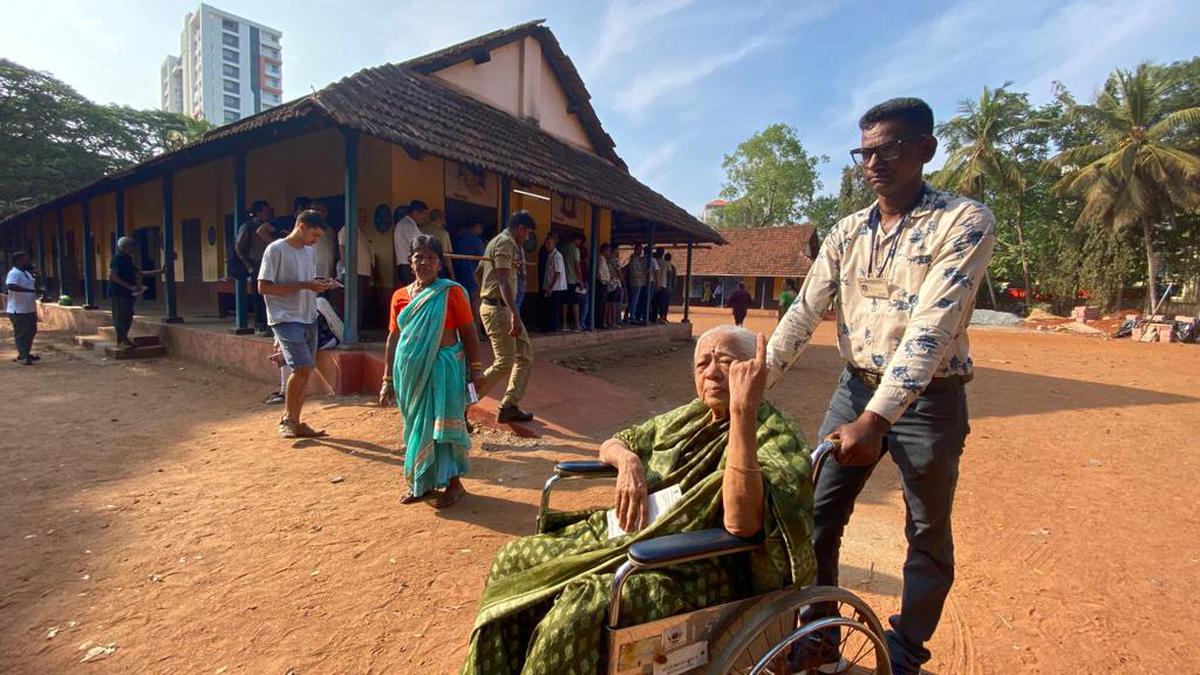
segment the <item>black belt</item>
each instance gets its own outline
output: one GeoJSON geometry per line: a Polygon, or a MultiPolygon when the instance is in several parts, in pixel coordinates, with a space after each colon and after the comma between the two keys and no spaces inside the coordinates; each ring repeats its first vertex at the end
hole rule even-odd
{"type": "Polygon", "coordinates": [[[507,306],[503,299],[491,298],[486,298],[481,298],[482,304],[495,307],[499,307],[503,308],[507,306]]]}
{"type": "MultiPolygon", "coordinates": [[[[951,387],[964,385],[973,379],[973,374],[968,375],[951,375],[933,378],[923,391],[930,393],[951,387]]],[[[878,388],[884,374],[859,368],[848,363],[846,367],[851,375],[869,389],[873,390],[878,388]]]]}

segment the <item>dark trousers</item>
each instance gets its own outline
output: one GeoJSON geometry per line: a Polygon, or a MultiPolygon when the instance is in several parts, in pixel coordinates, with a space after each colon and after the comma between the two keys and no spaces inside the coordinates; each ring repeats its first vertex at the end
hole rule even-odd
{"type": "Polygon", "coordinates": [[[117,345],[120,345],[128,341],[128,335],[132,324],[134,313],[134,305],[135,299],[132,297],[126,297],[114,296],[111,298],[113,323],[115,329],[117,345]]]}
{"type": "Polygon", "coordinates": [[[14,340],[18,355],[18,359],[24,360],[30,356],[32,347],[37,331],[37,315],[35,311],[28,313],[12,313],[8,314],[13,327],[14,335],[14,340]]]}
{"type": "Polygon", "coordinates": [[[410,284],[416,279],[410,264],[396,265],[396,273],[395,284],[396,288],[410,284]]]}
{"type": "Polygon", "coordinates": [[[542,298],[542,314],[541,329],[545,332],[556,332],[560,330],[560,323],[563,291],[553,291],[546,295],[544,294],[542,298]]]}
{"type": "MultiPolygon", "coordinates": [[[[907,555],[903,570],[903,588],[900,614],[891,617],[888,644],[894,663],[913,671],[931,657],[924,645],[934,634],[955,575],[951,522],[951,511],[958,475],[959,460],[969,428],[964,385],[956,383],[942,387],[933,386],[920,396],[894,425],[885,437],[883,455],[890,455],[899,469],[906,510],[907,555]]],[[[817,585],[837,585],[841,539],[856,499],[878,462],[868,466],[843,466],[830,456],[819,477],[814,498],[814,546],[818,564],[817,585]]],[[[824,438],[839,425],[853,421],[863,412],[874,391],[845,371],[834,393],[817,438],[824,438]]]]}

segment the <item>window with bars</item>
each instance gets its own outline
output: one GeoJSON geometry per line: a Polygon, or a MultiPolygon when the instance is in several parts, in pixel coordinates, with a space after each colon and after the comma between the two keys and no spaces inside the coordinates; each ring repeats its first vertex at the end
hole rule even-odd
{"type": "Polygon", "coordinates": [[[240,110],[240,98],[237,96],[233,96],[226,94],[223,98],[225,107],[232,108],[240,110]]]}
{"type": "Polygon", "coordinates": [[[227,48],[223,50],[223,60],[227,62],[236,63],[239,61],[239,57],[238,52],[227,48]]]}
{"type": "Polygon", "coordinates": [[[222,28],[227,31],[237,32],[239,29],[239,24],[235,21],[227,19],[222,19],[222,28]]]}
{"type": "Polygon", "coordinates": [[[236,48],[239,46],[239,39],[237,35],[228,34],[227,32],[222,35],[222,41],[225,46],[236,48]]]}
{"type": "Polygon", "coordinates": [[[240,71],[238,67],[233,65],[227,64],[223,64],[223,74],[224,76],[236,79],[240,77],[240,71]]]}
{"type": "Polygon", "coordinates": [[[240,92],[240,86],[238,82],[225,79],[227,80],[223,80],[223,90],[228,93],[232,93],[236,94],[240,92]]]}

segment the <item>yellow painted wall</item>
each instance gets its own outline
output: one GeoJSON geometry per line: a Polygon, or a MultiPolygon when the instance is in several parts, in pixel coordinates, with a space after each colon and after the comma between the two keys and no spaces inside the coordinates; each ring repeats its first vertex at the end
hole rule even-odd
{"type": "Polygon", "coordinates": [[[452,83],[479,100],[518,117],[537,119],[541,128],[561,139],[592,152],[591,142],[577,116],[568,112],[566,94],[542,52],[540,43],[532,36],[490,51],[490,61],[478,65],[470,58],[436,72],[435,76],[452,83]]]}
{"type": "Polygon", "coordinates": [[[233,211],[234,198],[232,160],[210,162],[179,171],[175,174],[173,187],[174,191],[173,218],[174,218],[176,249],[179,253],[176,259],[176,277],[178,281],[193,283],[204,281],[211,282],[219,280],[223,272],[224,260],[224,215],[233,211]],[[200,222],[199,230],[202,279],[187,279],[184,272],[182,222],[197,218],[200,222]],[[215,243],[209,244],[208,233],[210,227],[216,228],[217,237],[215,243]]]}
{"type": "MultiPolygon", "coordinates": [[[[534,186],[527,186],[517,185],[514,180],[513,186],[524,191],[544,196],[548,199],[540,199],[513,192],[510,199],[510,207],[513,212],[523,209],[529,211],[536,223],[535,234],[539,247],[545,239],[551,228],[552,205],[549,199],[551,192],[546,189],[534,186]]],[[[540,282],[536,265],[537,259],[536,255],[526,252],[527,261],[531,263],[526,266],[526,292],[540,292],[540,282]]]]}
{"type": "Polygon", "coordinates": [[[68,270],[73,262],[76,280],[81,282],[84,268],[83,260],[82,209],[79,202],[63,207],[64,237],[63,241],[66,248],[64,255],[67,259],[68,270]]]}
{"type": "Polygon", "coordinates": [[[593,150],[587,135],[577,116],[567,111],[568,103],[566,95],[548,62],[542,57],[541,64],[542,73],[539,79],[540,91],[538,106],[540,127],[559,138],[589,151],[593,150]]]}
{"type": "Polygon", "coordinates": [[[599,229],[598,239],[599,243],[611,243],[611,210],[606,208],[601,208],[598,215],[599,229]]]}
{"type": "MultiPolygon", "coordinates": [[[[342,193],[344,177],[343,160],[344,150],[339,133],[333,130],[323,130],[251,150],[247,154],[247,206],[257,200],[267,200],[274,208],[276,216],[291,213],[293,199],[300,196],[315,197],[342,193]]],[[[228,181],[232,181],[232,173],[228,181]]]]}
{"type": "Polygon", "coordinates": [[[362,136],[359,142],[359,170],[358,215],[361,236],[365,239],[374,265],[376,278],[380,284],[391,285],[393,275],[392,262],[394,256],[391,229],[381,233],[374,226],[374,211],[379,204],[386,204],[391,212],[396,205],[392,198],[392,145],[372,137],[362,136]]]}
{"type": "MultiPolygon", "coordinates": [[[[445,175],[444,159],[426,154],[419,160],[412,159],[404,149],[397,145],[390,145],[391,152],[390,203],[393,210],[399,205],[406,204],[415,199],[419,199],[428,205],[430,209],[445,209],[444,187],[445,175]]],[[[383,283],[390,286],[394,283],[395,254],[393,241],[393,232],[389,230],[386,237],[386,248],[378,253],[383,283]]]]}
{"type": "Polygon", "coordinates": [[[521,44],[518,40],[490,51],[490,62],[476,65],[471,58],[437,72],[435,76],[448,81],[467,91],[475,97],[491,105],[514,115],[519,115],[520,83],[519,76],[521,60],[521,44]]]}
{"type": "MultiPolygon", "coordinates": [[[[115,227],[115,199],[111,192],[89,199],[89,212],[94,241],[96,246],[95,265],[95,278],[103,282],[107,277],[112,254],[112,246],[111,237],[115,227]]],[[[97,298],[101,298],[101,292],[97,289],[97,298]]]]}
{"type": "MultiPolygon", "coordinates": [[[[126,233],[131,236],[136,230],[151,227],[161,229],[162,217],[162,181],[156,178],[131,186],[126,193],[126,233]]],[[[155,258],[155,263],[162,263],[164,258],[160,249],[155,258]]],[[[161,246],[163,240],[160,233],[158,240],[161,246]]]]}

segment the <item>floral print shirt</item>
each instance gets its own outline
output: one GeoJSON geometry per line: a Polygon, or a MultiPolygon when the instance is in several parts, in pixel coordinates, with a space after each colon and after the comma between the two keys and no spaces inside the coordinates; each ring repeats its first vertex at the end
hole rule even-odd
{"type": "Polygon", "coordinates": [[[934,377],[953,375],[969,377],[973,371],[967,332],[979,285],[983,279],[995,244],[995,219],[989,210],[978,202],[927,186],[917,206],[888,232],[877,231],[877,204],[841,219],[826,238],[798,296],[775,329],[768,346],[769,386],[773,386],[796,362],[831,303],[836,311],[839,353],[852,366],[881,375],[881,381],[866,409],[895,423],[934,377]],[[878,292],[865,293],[860,280],[874,276],[886,280],[886,299],[878,292]],[[872,274],[867,267],[873,263],[877,272],[882,264],[882,274],[872,274]]]}

